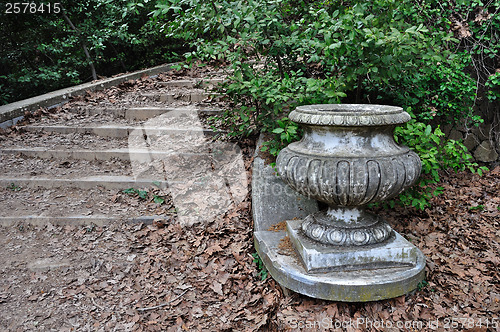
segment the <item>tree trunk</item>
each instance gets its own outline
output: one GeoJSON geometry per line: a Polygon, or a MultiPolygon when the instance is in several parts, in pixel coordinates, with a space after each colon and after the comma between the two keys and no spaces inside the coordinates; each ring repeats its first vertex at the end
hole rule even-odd
{"type": "MultiPolygon", "coordinates": [[[[87,45],[86,44],[83,38],[81,38],[82,47],[84,51],[85,55],[90,67],[92,74],[93,80],[97,80],[97,76],[96,72],[95,67],[88,51],[87,45]]],[[[82,37],[82,35],[81,31],[77,28],[66,14],[65,10],[66,9],[62,8],[62,13],[63,17],[68,24],[70,25],[70,27],[82,37]]]]}

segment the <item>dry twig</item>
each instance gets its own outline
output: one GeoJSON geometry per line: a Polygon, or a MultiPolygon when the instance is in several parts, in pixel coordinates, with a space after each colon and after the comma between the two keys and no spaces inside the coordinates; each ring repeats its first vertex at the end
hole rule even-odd
{"type": "Polygon", "coordinates": [[[141,312],[151,310],[158,309],[168,305],[181,297],[191,289],[189,288],[177,296],[173,299],[159,305],[151,307],[139,308],[136,309],[141,312]]]}

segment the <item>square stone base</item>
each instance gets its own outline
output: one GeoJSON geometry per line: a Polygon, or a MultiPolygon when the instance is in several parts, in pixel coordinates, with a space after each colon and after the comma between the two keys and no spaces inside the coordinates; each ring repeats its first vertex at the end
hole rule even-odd
{"type": "Polygon", "coordinates": [[[303,220],[289,220],[287,223],[287,232],[294,247],[300,257],[305,269],[309,273],[317,273],[333,271],[372,270],[383,268],[411,267],[416,265],[419,257],[419,251],[414,245],[410,243],[399,234],[394,231],[394,235],[382,243],[373,245],[344,247],[342,246],[329,246],[310,239],[302,233],[300,227],[303,220]]]}

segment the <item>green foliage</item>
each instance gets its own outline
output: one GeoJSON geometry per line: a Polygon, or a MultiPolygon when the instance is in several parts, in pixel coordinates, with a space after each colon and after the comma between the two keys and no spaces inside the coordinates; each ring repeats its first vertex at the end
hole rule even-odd
{"type": "Polygon", "coordinates": [[[146,199],[148,196],[148,191],[144,190],[140,190],[135,188],[130,188],[123,190],[123,192],[131,196],[137,196],[142,199],[146,199]]]}
{"type": "Polygon", "coordinates": [[[417,288],[418,291],[421,291],[429,285],[429,284],[425,279],[423,280],[422,281],[418,283],[417,288]]]}
{"type": "Polygon", "coordinates": [[[338,1],[314,5],[292,1],[214,1],[205,3],[189,0],[160,0],[155,15],[170,13],[176,19],[168,27],[168,36],[182,36],[197,50],[186,55],[189,61],[195,57],[228,63],[234,71],[232,83],[226,87],[226,92],[233,97],[236,105],[246,106],[241,111],[250,121],[243,118],[243,128],[250,128],[252,133],[261,125],[267,127],[272,118],[279,119],[284,107],[296,104],[327,103],[346,101],[364,102],[390,100],[402,106],[415,106],[417,118],[429,120],[437,115],[467,115],[474,100],[474,81],[460,74],[466,62],[461,56],[454,56],[446,45],[456,41],[449,32],[438,30],[429,31],[415,9],[416,5],[410,2],[401,3],[396,1],[352,2],[348,5],[338,1]],[[251,59],[262,60],[262,64],[247,62],[251,59]]]}
{"type": "Polygon", "coordinates": [[[0,105],[7,104],[8,102],[11,98],[11,94],[12,92],[6,84],[7,77],[3,75],[4,76],[0,76],[0,105]]]}
{"type": "Polygon", "coordinates": [[[164,197],[162,196],[154,195],[153,200],[156,203],[160,205],[164,203],[165,201],[164,197]]]}
{"type": "Polygon", "coordinates": [[[130,0],[126,2],[115,0],[89,0],[77,2],[64,0],[58,2],[63,9],[60,13],[14,14],[6,14],[4,8],[0,11],[0,44],[0,104],[10,102],[64,87],[81,83],[93,79],[91,64],[98,76],[110,76],[120,72],[134,70],[170,61],[175,58],[174,50],[183,49],[172,39],[168,40],[156,25],[149,21],[148,15],[154,8],[154,1],[144,0],[130,0]],[[84,48],[88,51],[88,58],[84,48]]]}
{"type": "MultiPolygon", "coordinates": [[[[395,129],[395,139],[398,143],[408,146],[419,155],[422,162],[422,174],[417,185],[403,192],[398,198],[403,205],[412,206],[418,209],[423,209],[428,206],[431,198],[438,195],[443,192],[444,188],[435,186],[440,182],[439,171],[445,169],[452,169],[455,171],[462,171],[466,169],[481,175],[483,171],[487,171],[486,167],[478,167],[477,163],[473,162],[472,157],[468,152],[466,147],[459,141],[444,139],[444,133],[440,130],[439,126],[434,129],[429,124],[425,124],[412,119],[411,121],[395,129]]],[[[388,203],[394,206],[394,201],[388,203]]]]}
{"type": "Polygon", "coordinates": [[[85,232],[87,233],[91,233],[97,230],[97,228],[95,224],[91,224],[85,227],[85,232]]]}
{"type": "Polygon", "coordinates": [[[366,88],[374,94],[378,93],[376,99],[380,102],[391,102],[405,108],[416,110],[414,114],[417,120],[427,123],[435,122],[446,123],[457,123],[464,121],[476,124],[482,122],[481,118],[473,114],[473,106],[477,96],[476,91],[476,82],[465,71],[471,63],[469,55],[465,53],[458,53],[449,57],[448,61],[442,62],[427,62],[425,70],[421,68],[402,77],[401,85],[405,89],[396,89],[392,86],[376,85],[366,88]]]}
{"type": "Polygon", "coordinates": [[[129,188],[122,191],[125,193],[131,196],[138,197],[142,200],[151,200],[157,204],[161,205],[161,204],[165,203],[165,196],[152,193],[152,197],[153,198],[149,199],[150,193],[146,190],[142,190],[134,188],[129,188]]]}
{"type": "Polygon", "coordinates": [[[21,189],[21,187],[16,185],[13,183],[11,183],[8,187],[7,185],[7,189],[13,191],[20,191],[21,189]]]}
{"type": "Polygon", "coordinates": [[[473,210],[483,211],[484,209],[484,205],[476,205],[478,206],[473,206],[469,207],[469,210],[475,211],[473,210]]]}
{"type": "Polygon", "coordinates": [[[500,100],[500,71],[499,71],[489,77],[485,85],[488,89],[487,96],[489,100],[493,101],[500,100]]]}
{"type": "Polygon", "coordinates": [[[257,252],[256,252],[252,254],[253,260],[253,262],[257,264],[257,269],[259,270],[258,274],[261,276],[261,280],[263,281],[267,279],[268,276],[268,272],[263,262],[259,256],[257,252]]]}
{"type": "Polygon", "coordinates": [[[464,60],[468,61],[469,69],[472,73],[476,81],[476,86],[480,92],[484,89],[484,94],[489,97],[495,95],[495,84],[491,85],[487,83],[490,78],[500,66],[500,44],[498,40],[500,36],[500,2],[496,1],[466,0],[444,2],[435,0],[421,2],[418,14],[422,21],[434,29],[442,29],[446,31],[453,31],[455,38],[459,40],[458,48],[464,52],[462,56],[464,60]]]}
{"type": "Polygon", "coordinates": [[[276,134],[275,139],[265,142],[260,150],[269,152],[272,156],[277,156],[280,150],[293,141],[297,141],[300,137],[299,129],[297,124],[285,117],[280,120],[277,120],[278,127],[271,131],[274,134],[276,134]]]}

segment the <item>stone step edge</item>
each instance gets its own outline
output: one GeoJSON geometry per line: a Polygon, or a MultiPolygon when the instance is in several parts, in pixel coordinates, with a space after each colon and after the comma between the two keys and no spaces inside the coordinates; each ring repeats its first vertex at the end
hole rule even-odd
{"type": "Polygon", "coordinates": [[[74,215],[54,217],[50,216],[41,216],[28,215],[24,216],[6,216],[0,217],[0,226],[10,226],[17,225],[20,223],[26,223],[35,226],[42,226],[50,223],[50,224],[62,226],[67,225],[89,225],[104,226],[111,223],[118,222],[124,222],[128,224],[138,224],[142,223],[147,225],[152,223],[156,220],[162,220],[166,219],[165,216],[155,215],[141,216],[133,218],[125,217],[110,217],[103,215],[74,215]]]}
{"type": "Polygon", "coordinates": [[[135,161],[140,161],[149,162],[151,157],[162,158],[175,155],[176,156],[184,156],[191,157],[204,156],[208,157],[213,156],[213,153],[205,152],[196,153],[171,151],[160,151],[140,149],[131,149],[127,148],[100,150],[74,150],[48,150],[43,147],[33,147],[29,148],[10,148],[0,149],[0,156],[5,155],[15,155],[19,154],[26,157],[45,159],[62,159],[81,160],[92,161],[96,160],[101,161],[108,161],[115,159],[126,161],[130,161],[132,154],[135,161]]]}
{"type": "Polygon", "coordinates": [[[214,115],[221,114],[224,110],[218,108],[208,107],[199,107],[195,108],[185,107],[135,107],[123,108],[101,107],[103,108],[95,107],[90,108],[76,109],[70,109],[70,111],[75,112],[82,111],[89,115],[101,115],[110,114],[114,116],[121,117],[128,119],[134,120],[148,119],[152,117],[176,111],[187,111],[196,112],[197,114],[214,115]]]}
{"type": "Polygon", "coordinates": [[[167,103],[179,102],[180,101],[194,103],[200,103],[208,99],[220,99],[223,95],[215,93],[165,93],[159,92],[157,93],[142,93],[140,96],[147,98],[152,99],[156,101],[167,103]]]}
{"type": "MultiPolygon", "coordinates": [[[[182,181],[168,180],[138,179],[134,179],[133,177],[123,176],[92,176],[77,178],[61,178],[39,177],[35,176],[31,177],[21,177],[17,175],[5,175],[0,177],[0,187],[6,188],[13,185],[23,188],[34,188],[39,187],[47,189],[62,188],[68,188],[89,189],[97,187],[101,187],[107,189],[116,189],[121,190],[131,188],[144,188],[155,187],[163,189],[169,188],[169,185],[185,183],[182,181]]],[[[202,182],[195,182],[191,184],[205,184],[202,182]]]]}
{"type": "Polygon", "coordinates": [[[41,126],[27,125],[19,128],[29,132],[51,132],[63,134],[70,134],[74,133],[87,134],[92,134],[103,137],[118,138],[127,138],[131,132],[137,129],[141,129],[149,135],[159,135],[187,133],[202,133],[208,136],[214,136],[220,133],[224,133],[222,130],[217,132],[211,129],[201,128],[188,128],[184,129],[180,128],[163,127],[121,126],[117,125],[89,126],[73,126],[57,125],[41,126]]]}
{"type": "Polygon", "coordinates": [[[163,81],[157,83],[160,85],[171,87],[186,88],[193,88],[198,86],[207,87],[214,86],[218,84],[226,82],[228,80],[221,78],[209,78],[207,79],[182,80],[163,81]]]}

